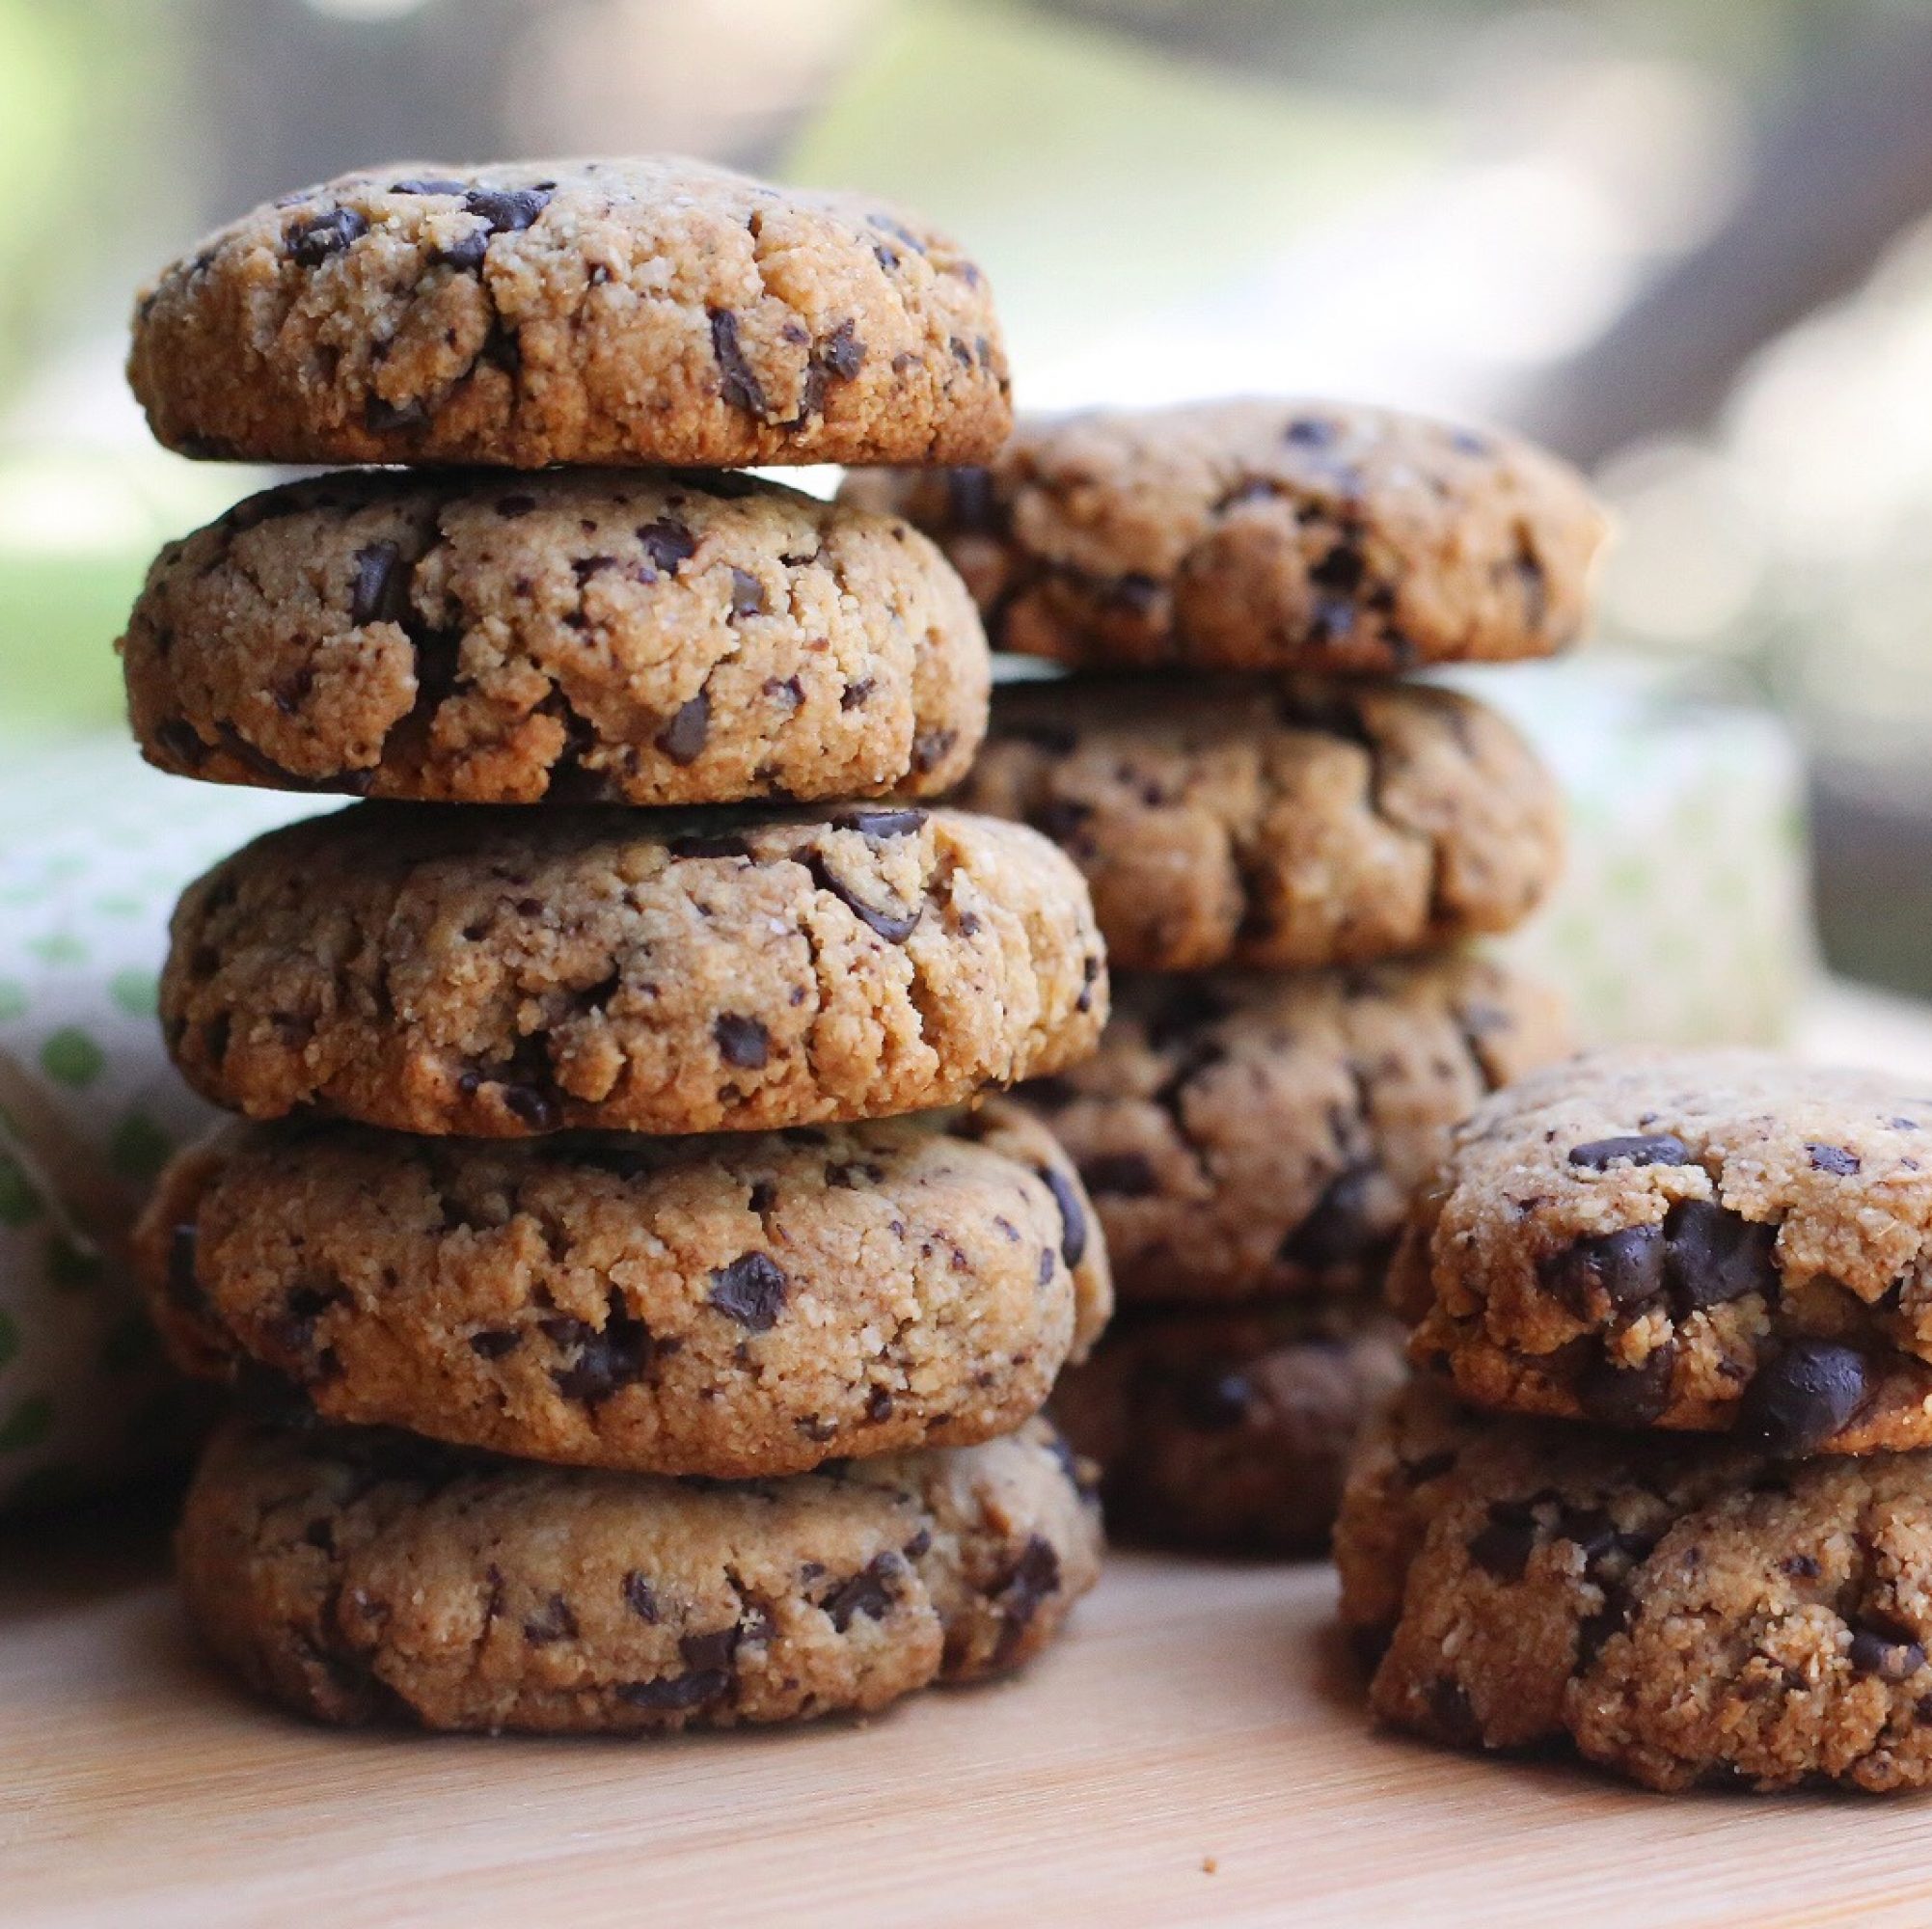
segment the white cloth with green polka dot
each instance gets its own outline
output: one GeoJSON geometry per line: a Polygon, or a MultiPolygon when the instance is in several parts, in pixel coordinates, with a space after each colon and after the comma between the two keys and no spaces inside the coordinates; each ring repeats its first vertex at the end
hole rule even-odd
{"type": "Polygon", "coordinates": [[[122,741],[88,739],[30,747],[0,739],[0,1509],[44,1505],[146,1470],[180,1448],[180,1393],[162,1365],[116,1250],[116,1239],[171,1151],[204,1128],[215,1116],[184,1087],[165,1058],[154,1015],[155,985],[173,902],[186,881],[257,831],[321,808],[316,799],[195,785],[150,772],[122,741]]]}

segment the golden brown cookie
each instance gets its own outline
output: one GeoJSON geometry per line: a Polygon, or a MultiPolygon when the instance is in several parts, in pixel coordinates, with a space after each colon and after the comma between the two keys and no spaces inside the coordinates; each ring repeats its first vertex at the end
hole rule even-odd
{"type": "Polygon", "coordinates": [[[1043,1421],[984,1446],[886,1456],[778,1481],[720,1483],[528,1465],[379,1430],[232,1423],[212,1444],[189,1495],[177,1548],[188,1611],[209,1645],[254,1688],[315,1719],[343,1725],[381,1721],[451,1730],[639,1733],[871,1711],[932,1682],[967,1680],[1020,1667],[1047,1644],[1098,1574],[1101,1528],[1067,1448],[1043,1421]]]}
{"type": "Polygon", "coordinates": [[[1267,969],[1353,962],[1433,948],[1466,936],[1509,930],[1533,911],[1561,872],[1563,800],[1550,774],[1510,722],[1454,692],[1405,685],[1305,685],[1278,693],[1242,684],[1179,688],[1169,679],[1022,683],[996,691],[990,741],[956,797],[964,806],[1029,823],[1058,840],[1086,874],[1115,966],[1189,972],[1226,964],[1267,969]]]}
{"type": "Polygon", "coordinates": [[[1932,1099],[1893,1075],[1823,1070],[1758,1053],[1624,1050],[1592,1054],[1546,1071],[1483,1106],[1459,1132],[1402,1245],[1391,1288],[1416,1331],[1415,1357],[1446,1369],[1462,1397],[1483,1406],[1592,1419],[1617,1426],[1739,1430],[1753,1445],[1791,1454],[1932,1446],[1932,1099]]]}
{"type": "Polygon", "coordinates": [[[710,1138],[569,1137],[508,1143],[425,1139],[340,1125],[232,1126],[170,1168],[142,1223],[135,1245],[151,1308],[180,1366],[222,1378],[259,1365],[287,1376],[328,1420],[386,1426],[534,1460],[721,1479],[796,1474],[836,1458],[978,1442],[1014,1429],[1042,1405],[1064,1360],[1083,1354],[1111,1308],[1106,1261],[1071,1167],[1046,1128],[1007,1100],[972,1114],[710,1138]]]}
{"type": "Polygon", "coordinates": [[[159,440],[191,454],[293,463],[667,464],[683,466],[981,460],[998,448],[1011,423],[1005,358],[988,286],[978,270],[946,236],[866,197],[775,188],[696,161],[652,157],[460,166],[404,162],[345,176],[256,208],[165,269],[139,298],[128,376],[159,440]]]}
{"type": "Polygon", "coordinates": [[[1450,1131],[1487,1092],[1568,1048],[1563,1002],[1541,984],[1495,962],[1456,955],[1443,960],[1277,977],[1227,973],[1167,978],[1129,974],[1115,979],[1115,1011],[1096,1057],[1018,1095],[1047,1118],[1082,1174],[1102,1225],[1124,1302],[1186,1305],[1290,1297],[1355,1298],[1377,1288],[1413,1193],[1448,1147],[1450,1131]]]}
{"type": "Polygon", "coordinates": [[[1586,623],[1592,570],[1606,526],[1581,476],[1515,438],[1369,407],[1251,398],[1145,410],[1115,410],[1024,422],[992,467],[851,478],[852,499],[900,510],[942,541],[986,611],[995,646],[1094,668],[1160,667],[1385,674],[1428,664],[1542,657],[1573,641],[1586,623]]]}
{"type": "Polygon", "coordinates": [[[1568,1740],[1587,1757],[1652,1788],[1847,1786],[1882,1793],[1932,1784],[1932,1453],[1787,1462],[1724,1444],[1618,1434],[1561,1423],[1471,1418],[1455,1410],[1436,1388],[1417,1384],[1362,1438],[1335,1533],[1344,1621],[1375,1667],[1370,1699],[1383,1723],[1461,1748],[1522,1749],[1568,1740]]]}
{"type": "Polygon", "coordinates": [[[533,475],[343,473],[261,493],[159,556],[122,641],[132,726],[148,759],[166,771],[215,781],[470,803],[608,801],[648,805],[937,793],[965,774],[984,730],[990,668],[977,616],[958,579],[927,540],[905,526],[740,475],[595,470],[533,475]]]}
{"type": "Polygon", "coordinates": [[[1033,831],[954,811],[860,807],[835,813],[639,813],[616,809],[509,810],[367,803],[259,837],[188,888],[176,914],[159,1004],[170,1050],[190,1082],[215,1102],[260,1119],[310,1107],[405,1131],[509,1138],[571,1128],[685,1133],[816,1125],[947,1105],[1068,1064],[1091,1050],[1106,1011],[1105,968],[1083,884],[1066,857],[1033,831]]]}
{"type": "Polygon", "coordinates": [[[1076,1451],[1099,1463],[1109,1531],[1152,1544],[1254,1556],[1292,1557],[1319,1554],[1328,1542],[1349,1449],[1363,1421],[1404,1377],[1401,1328],[1371,1300],[1248,1308],[1233,1311],[1134,1312],[1108,1332],[1090,1360],[1066,1372],[1054,1393],[1052,1410],[1076,1451]]]}

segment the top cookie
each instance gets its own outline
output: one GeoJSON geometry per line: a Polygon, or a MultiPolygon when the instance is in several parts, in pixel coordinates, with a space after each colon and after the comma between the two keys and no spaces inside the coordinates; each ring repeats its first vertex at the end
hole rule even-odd
{"type": "Polygon", "coordinates": [[[1576,473],[1520,441],[1383,410],[1306,402],[1241,399],[1156,410],[1105,412],[1023,423],[993,468],[851,479],[846,490],[857,502],[895,508],[941,539],[988,614],[995,646],[1090,667],[1164,666],[1384,674],[1438,663],[1543,657],[1574,640],[1586,621],[1590,572],[1606,522],[1576,473]]]}
{"type": "Polygon", "coordinates": [[[1598,1053],[1537,1073],[1482,1106],[1465,1127],[1399,1253],[1391,1292],[1418,1328],[1416,1357],[1444,1366],[1461,1396],[1483,1406],[1594,1419],[1614,1426],[1738,1430],[1753,1446],[1784,1454],[1932,1446],[1932,1098],[1881,1074],[1813,1069],[1755,1052],[1598,1053]]]}
{"type": "Polygon", "coordinates": [[[904,525],[732,473],[571,470],[515,478],[471,472],[346,472],[262,492],[159,555],[122,640],[132,727],[150,763],[203,780],[464,803],[608,801],[645,805],[936,793],[964,775],[985,728],[990,666],[976,612],[956,576],[927,539],[904,525]]]}
{"type": "Polygon", "coordinates": [[[189,454],[283,462],[656,463],[693,465],[976,461],[994,453],[1011,426],[1006,362],[989,290],[979,271],[948,238],[867,197],[776,188],[690,159],[647,157],[456,167],[406,162],[345,176],[258,207],[164,270],[137,305],[128,377],[159,440],[189,454]]]}

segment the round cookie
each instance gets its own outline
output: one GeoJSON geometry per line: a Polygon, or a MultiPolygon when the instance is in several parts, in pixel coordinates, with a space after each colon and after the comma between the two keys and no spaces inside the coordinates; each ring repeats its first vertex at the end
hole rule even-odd
{"type": "Polygon", "coordinates": [[[212,1443],[188,1497],[177,1551],[188,1609],[205,1640],[252,1687],[315,1719],[343,1725],[381,1721],[447,1730],[639,1733],[871,1711],[934,1681],[963,1681],[1018,1668],[1044,1647],[1098,1576],[1101,1527],[1070,1452],[1043,1421],[983,1446],[885,1456],[776,1482],[704,1483],[502,1460],[384,1431],[232,1423],[212,1443]]]}
{"type": "Polygon", "coordinates": [[[1547,1071],[1484,1105],[1458,1134],[1403,1243],[1390,1290],[1417,1329],[1414,1357],[1445,1368],[1463,1398],[1486,1407],[1587,1418],[1623,1427],[1737,1428],[1751,1443],[1781,1454],[1857,1453],[1932,1445],[1932,1100],[1889,1074],[1823,1070],[1747,1051],[1596,1053],[1547,1071]]]}
{"type": "Polygon", "coordinates": [[[1167,680],[1006,685],[995,692],[990,740],[955,800],[965,806],[1029,823],[1059,841],[1086,874],[1115,966],[1190,972],[1228,964],[1266,969],[1367,961],[1510,929],[1528,916],[1561,874],[1563,800],[1550,774],[1510,722],[1456,693],[1417,686],[1307,685],[1277,694],[1250,687],[1178,690],[1167,680]]]}
{"type": "Polygon", "coordinates": [[[723,1479],[796,1474],[834,1458],[978,1442],[1014,1429],[1044,1403],[1064,1360],[1083,1354],[1111,1310],[1106,1263],[1071,1167],[1045,1128],[1008,1101],[974,1114],[701,1139],[431,1140],[335,1125],[231,1127],[171,1167],[144,1216],[135,1246],[153,1313],[180,1366],[222,1378],[259,1365],[291,1378],[329,1421],[382,1425],[537,1461],[723,1479]]]}
{"type": "Polygon", "coordinates": [[[259,1119],[310,1107],[407,1132],[509,1138],[571,1128],[686,1133],[803,1126],[939,1107],[1064,1065],[1091,1050],[1107,1010],[1105,968],[1083,884],[1065,856],[1031,830],[956,812],[889,807],[819,816],[718,812],[679,815],[591,808],[529,811],[366,803],[261,836],[189,886],[176,913],[159,1003],[169,1050],[190,1082],[216,1103],[259,1119]]]}
{"type": "Polygon", "coordinates": [[[1363,1437],[1334,1535],[1344,1620],[1375,1666],[1370,1700],[1383,1723],[1462,1748],[1521,1749],[1567,1739],[1587,1757],[1659,1791],[1735,1785],[1764,1791],[1825,1783],[1889,1792],[1932,1784],[1932,1454],[1916,1453],[1788,1462],[1735,1448],[1521,1420],[1470,1421],[1455,1412],[1435,1388],[1416,1385],[1363,1437]]]}
{"type": "Polygon", "coordinates": [[[160,554],[122,640],[132,726],[149,761],[176,774],[225,782],[468,803],[606,801],[650,805],[939,792],[965,774],[984,731],[990,666],[977,615],[956,576],[928,541],[906,526],[739,475],[600,471],[508,476],[348,472],[264,492],[160,554]]]}
{"type": "Polygon", "coordinates": [[[1048,1119],[1082,1174],[1104,1231],[1122,1300],[1138,1304],[1187,1304],[1292,1297],[1353,1298],[1377,1290],[1411,1197],[1448,1147],[1450,1130],[1490,1090],[1567,1048],[1563,1003],[1543,986],[1493,961],[1453,955],[1440,960],[1275,978],[1226,973],[1173,980],[1129,974],[1115,980],[1115,1011],[1096,1057],[1018,1095],[1048,1119]]]}
{"type": "Polygon", "coordinates": [[[1386,674],[1436,663],[1543,657],[1574,640],[1587,619],[1591,574],[1607,528],[1581,476],[1517,439],[1375,408],[1251,398],[1148,410],[1101,412],[1023,422],[992,467],[852,478],[853,499],[898,509],[940,539],[975,591],[998,647],[1093,668],[1158,667],[1386,674]]]}
{"type": "Polygon", "coordinates": [[[1246,1555],[1297,1557],[1319,1554],[1326,1544],[1340,1495],[1347,1455],[1361,1423],[1403,1378],[1401,1328],[1372,1303],[1346,1302],[1184,1314],[1136,1314],[1110,1330],[1092,1359],[1062,1375],[1051,1408],[1075,1450],[1100,1464],[1106,1517],[1113,1533],[1152,1544],[1246,1555]]]}
{"type": "Polygon", "coordinates": [[[996,451],[1012,422],[1005,356],[989,288],[976,266],[944,235],[866,197],[771,187],[701,162],[656,157],[456,167],[406,162],[342,177],[254,209],[164,270],[138,299],[128,377],[158,439],[188,454],[289,463],[659,464],[723,468],[769,464],[977,461],[996,451]]]}

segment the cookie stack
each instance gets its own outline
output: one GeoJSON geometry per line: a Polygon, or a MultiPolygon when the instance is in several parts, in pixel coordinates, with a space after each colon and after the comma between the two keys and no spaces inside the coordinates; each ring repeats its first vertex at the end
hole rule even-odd
{"type": "Polygon", "coordinates": [[[1932,1785],[1932,1100],[1894,1077],[1806,1068],[1755,1053],[1594,1054],[1540,1073],[1478,1110],[1419,1207],[1391,1277],[1418,1362],[1431,1370],[1363,1440],[1336,1533],[1345,1619],[1374,1660],[1373,1705],[1386,1723],[1454,1745],[1496,1749],[1569,1741],[1585,1755],[1655,1788],[1841,1784],[1881,1792],[1932,1785]]]}
{"type": "Polygon", "coordinates": [[[1348,1442],[1365,1408],[1400,1375],[1400,1330],[1378,1305],[1382,1276],[1408,1197],[1482,1095],[1562,1049],[1562,1019],[1539,987],[1456,947],[1518,923],[1559,870],[1562,812],[1551,778],[1510,725],[1470,697],[1400,678],[1422,666],[1543,656],[1579,633],[1603,523],[1579,477],[1519,443],[1379,411],[1255,400],[1025,424],[993,466],[854,478],[846,500],[904,513],[940,540],[973,590],[998,646],[1070,666],[1073,677],[996,689],[990,742],[957,801],[1047,831],[1086,873],[1116,973],[1116,1014],[1095,1061],[1025,1093],[1073,1151],[1104,1224],[1126,1316],[1055,1401],[1076,1443],[1103,1461],[1111,1520],[1161,1540],[1253,1552],[1306,1553],[1327,1538],[1348,1442]]]}
{"type": "Polygon", "coordinates": [[[1034,831],[917,802],[961,775],[985,731],[989,661],[972,603],[935,546],[895,518],[813,501],[726,465],[972,459],[995,448],[1009,422],[1002,349],[985,283],[949,241],[863,199],[786,193],[688,163],[644,161],[362,173],[260,207],[162,275],[138,308],[131,379],[163,441],[204,456],[393,464],[271,489],[160,556],[122,642],[134,727],[149,760],[185,776],[371,799],[260,838],[189,887],[177,910],[160,1004],[175,1063],[240,1122],[171,1170],[141,1234],[148,1282],[171,1349],[188,1368],[259,1392],[211,1448],[190,1496],[179,1552],[191,1611],[214,1645],[258,1687],[329,1721],[397,1717],[443,1728],[639,1731],[876,1708],[912,1687],[1011,1668],[1040,1647],[1096,1575],[1099,1525],[1072,1457],[1036,1410],[1108,1312],[1107,1265],[1072,1166],[1035,1118],[982,1096],[1088,1053],[1107,1008],[1102,950],[1078,871],[1034,831]]]}

